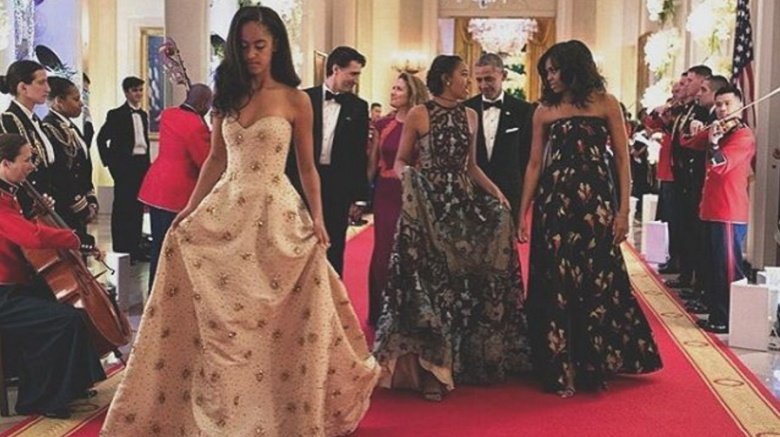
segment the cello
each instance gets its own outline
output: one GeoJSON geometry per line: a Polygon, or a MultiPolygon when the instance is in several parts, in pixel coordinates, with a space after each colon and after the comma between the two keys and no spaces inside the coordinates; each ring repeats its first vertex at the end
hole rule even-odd
{"type": "MultiPolygon", "coordinates": [[[[120,312],[115,300],[88,269],[80,251],[64,249],[31,249],[23,248],[22,253],[35,270],[46,282],[56,297],[57,301],[85,311],[87,316],[85,320],[89,334],[98,353],[102,357],[113,351],[118,358],[122,357],[117,348],[129,344],[132,334],[127,316],[120,312]]],[[[20,186],[34,202],[38,213],[36,219],[43,224],[56,228],[71,229],[64,221],[49,205],[40,193],[27,181],[23,181],[20,186]]]]}

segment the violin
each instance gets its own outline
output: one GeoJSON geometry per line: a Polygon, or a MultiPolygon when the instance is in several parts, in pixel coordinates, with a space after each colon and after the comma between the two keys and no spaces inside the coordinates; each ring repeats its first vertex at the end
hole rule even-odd
{"type": "MultiPolygon", "coordinates": [[[[98,353],[102,357],[113,351],[117,357],[121,358],[118,348],[129,343],[132,333],[128,319],[119,309],[115,299],[97,280],[88,269],[79,250],[55,249],[31,249],[23,248],[22,252],[27,260],[50,287],[58,302],[66,304],[85,311],[87,315],[85,320],[89,334],[98,353]]],[[[43,197],[27,180],[19,184],[33,201],[39,213],[36,217],[38,221],[50,227],[70,229],[63,219],[53,210],[43,197]]]]}
{"type": "Polygon", "coordinates": [[[717,120],[711,125],[718,125],[719,129],[726,135],[738,129],[745,127],[746,125],[741,117],[735,116],[730,116],[723,119],[717,120]]]}

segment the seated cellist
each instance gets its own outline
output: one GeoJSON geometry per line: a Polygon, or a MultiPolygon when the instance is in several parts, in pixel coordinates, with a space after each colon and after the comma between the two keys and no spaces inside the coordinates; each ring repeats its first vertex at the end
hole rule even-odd
{"type": "Polygon", "coordinates": [[[8,347],[4,361],[15,370],[19,380],[16,412],[20,414],[40,414],[52,418],[69,418],[71,413],[67,405],[74,399],[94,396],[96,392],[90,389],[95,382],[105,379],[105,374],[86,327],[81,310],[57,302],[44,282],[35,280],[35,275],[22,253],[22,248],[80,249],[84,252],[95,252],[94,247],[80,247],[80,241],[73,231],[45,226],[24,217],[16,197],[19,184],[34,170],[31,147],[23,137],[15,134],[0,134],[0,334],[8,347]]]}

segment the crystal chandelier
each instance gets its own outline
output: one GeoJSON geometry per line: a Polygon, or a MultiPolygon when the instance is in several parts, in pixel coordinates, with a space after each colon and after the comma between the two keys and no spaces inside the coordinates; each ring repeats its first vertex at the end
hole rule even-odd
{"type": "Polygon", "coordinates": [[[471,34],[473,39],[480,44],[485,51],[494,53],[505,54],[517,54],[521,52],[528,40],[534,35],[538,28],[536,20],[532,19],[524,18],[522,19],[472,19],[469,21],[468,30],[471,34]]]}
{"type": "MultiPolygon", "coordinates": [[[[495,3],[498,0],[471,0],[475,3],[477,3],[480,9],[485,9],[491,4],[495,3]]],[[[458,0],[458,3],[462,3],[462,0],[458,0]]],[[[506,4],[506,0],[502,0],[503,3],[506,4]]]]}

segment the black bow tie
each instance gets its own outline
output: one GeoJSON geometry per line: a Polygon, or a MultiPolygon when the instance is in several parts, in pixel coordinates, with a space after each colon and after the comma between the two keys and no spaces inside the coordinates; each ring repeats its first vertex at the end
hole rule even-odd
{"type": "Polygon", "coordinates": [[[131,114],[136,114],[143,115],[144,111],[141,109],[136,109],[130,108],[131,114]]]}
{"type": "Polygon", "coordinates": [[[335,94],[330,91],[326,90],[325,95],[325,101],[331,100],[335,100],[338,104],[343,104],[347,96],[343,93],[335,94]]]}
{"type": "Polygon", "coordinates": [[[483,100],[482,103],[483,110],[486,110],[492,107],[498,108],[499,110],[502,109],[502,104],[503,104],[502,100],[493,101],[493,102],[483,100]]]}

